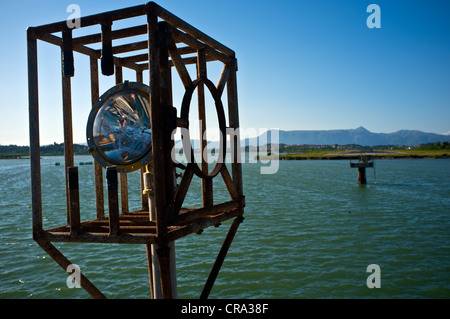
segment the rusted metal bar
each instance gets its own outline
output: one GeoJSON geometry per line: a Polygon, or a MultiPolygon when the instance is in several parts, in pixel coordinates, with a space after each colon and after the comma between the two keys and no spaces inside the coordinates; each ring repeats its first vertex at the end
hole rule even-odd
{"type": "MultiPolygon", "coordinates": [[[[141,197],[141,206],[143,210],[149,210],[149,203],[148,196],[145,194],[144,193],[145,186],[144,179],[145,168],[142,168],[140,171],[140,177],[141,197]]],[[[136,71],[136,82],[141,83],[143,83],[143,75],[142,71],[136,71]]]]}
{"type": "MultiPolygon", "coordinates": [[[[166,22],[158,22],[159,42],[159,57],[160,83],[160,97],[163,119],[162,135],[164,166],[161,167],[164,171],[165,189],[164,218],[168,221],[175,219],[173,207],[174,193],[175,192],[174,177],[175,173],[172,164],[171,154],[173,143],[171,136],[173,129],[177,128],[175,123],[176,114],[173,113],[172,100],[171,70],[168,62],[169,58],[168,47],[169,36],[168,25],[166,22]]],[[[175,246],[174,242],[168,242],[167,237],[167,230],[164,237],[156,251],[158,258],[162,298],[167,299],[177,298],[175,258],[175,246]]]]}
{"type": "MultiPolygon", "coordinates": [[[[199,83],[197,87],[198,101],[198,112],[200,141],[201,159],[201,169],[204,175],[208,175],[208,158],[204,158],[208,156],[207,152],[206,119],[205,100],[204,83],[199,83]]],[[[204,207],[211,207],[213,204],[213,183],[212,179],[201,179],[202,191],[202,199],[204,207]]],[[[205,51],[202,49],[198,50],[197,59],[197,78],[207,78],[207,72],[205,51]]]]}
{"type": "Polygon", "coordinates": [[[169,28],[172,34],[174,39],[180,42],[182,42],[197,50],[204,49],[207,55],[212,57],[225,63],[229,62],[231,57],[218,51],[206,44],[201,42],[187,34],[178,30],[174,28],[169,28]]]}
{"type": "Polygon", "coordinates": [[[117,168],[112,166],[111,167],[107,167],[106,172],[107,186],[108,196],[109,218],[109,225],[110,235],[116,235],[120,232],[119,217],[118,190],[117,168]]]}
{"type": "MultiPolygon", "coordinates": [[[[90,57],[101,58],[101,50],[97,50],[84,46],[74,46],[73,51],[90,56],[90,57]]],[[[114,64],[123,66],[138,71],[142,69],[140,65],[130,62],[125,63],[122,58],[114,57],[113,55],[114,64]]],[[[41,36],[41,40],[61,47],[62,49],[63,44],[62,39],[58,37],[51,34],[41,36]]]]}
{"type": "MultiPolygon", "coordinates": [[[[173,145],[172,134],[173,131],[176,127],[176,110],[172,106],[172,96],[171,73],[171,69],[168,63],[169,56],[168,51],[168,42],[169,37],[168,26],[166,22],[159,22],[159,58],[160,80],[160,95],[163,119],[163,133],[162,140],[163,142],[164,170],[166,189],[166,198],[165,202],[166,208],[173,204],[175,188],[174,181],[174,169],[172,165],[172,161],[171,154],[173,145]]],[[[166,209],[166,216],[167,220],[173,219],[173,209],[166,209]]]]}
{"type": "MultiPolygon", "coordinates": [[[[115,46],[112,48],[113,54],[117,54],[129,52],[139,50],[148,49],[148,41],[141,41],[137,42],[115,46]]],[[[147,31],[147,27],[146,25],[142,26],[145,27],[142,33],[144,35],[147,31]]],[[[112,37],[114,40],[114,31],[112,31],[112,37]]],[[[132,35],[126,35],[128,36],[126,37],[130,36],[132,35]]],[[[148,60],[148,56],[147,54],[147,58],[148,60]]]]}
{"type": "Polygon", "coordinates": [[[214,216],[210,216],[196,220],[182,227],[173,229],[169,233],[169,239],[174,241],[181,238],[193,233],[197,233],[208,227],[215,226],[231,218],[239,216],[243,214],[243,209],[239,208],[238,209],[227,211],[223,211],[214,216]]]}
{"type": "MultiPolygon", "coordinates": [[[[159,272],[158,265],[158,260],[156,252],[158,245],[156,244],[146,244],[147,265],[148,265],[149,282],[151,294],[151,299],[161,299],[161,288],[159,272]]],[[[154,195],[153,180],[152,165],[150,164],[146,167],[150,170],[142,173],[143,190],[142,194],[147,197],[148,209],[148,217],[150,221],[156,223],[156,219],[154,201],[153,199],[154,195]]]]}
{"type": "Polygon", "coordinates": [[[140,71],[136,70],[136,82],[141,83],[143,83],[143,75],[142,71],[140,71]]]}
{"type": "Polygon", "coordinates": [[[169,246],[163,246],[156,249],[156,251],[158,258],[159,270],[161,281],[161,290],[163,299],[172,299],[173,297],[172,281],[171,270],[171,259],[170,250],[171,250],[169,246]]]}
{"type": "MultiPolygon", "coordinates": [[[[49,255],[67,272],[68,267],[72,264],[60,251],[48,241],[42,240],[37,242],[42,249],[49,255]]],[[[85,277],[83,273],[80,273],[80,277],[81,281],[80,283],[81,287],[85,289],[93,298],[98,299],[107,299],[100,290],[90,282],[88,278],[85,277]]]]}
{"type": "Polygon", "coordinates": [[[152,109],[150,118],[152,131],[153,174],[154,178],[155,198],[154,197],[155,207],[155,211],[157,223],[157,232],[159,238],[167,239],[167,222],[164,213],[164,206],[166,202],[166,189],[164,169],[164,155],[163,136],[164,132],[163,123],[163,111],[160,98],[160,69],[158,43],[158,35],[159,29],[157,16],[154,11],[149,8],[147,17],[148,27],[149,68],[150,72],[149,80],[150,92],[150,98],[152,109]]]}
{"type": "Polygon", "coordinates": [[[153,272],[152,253],[152,245],[150,244],[146,244],[147,265],[148,269],[149,281],[150,290],[150,294],[152,299],[155,299],[155,295],[153,277],[154,279],[153,272]]]}
{"type": "Polygon", "coordinates": [[[230,195],[233,200],[237,200],[239,199],[239,195],[236,189],[232,179],[226,166],[224,164],[220,172],[221,174],[228,191],[230,195]]]}
{"type": "MultiPolygon", "coordinates": [[[[154,195],[152,199],[151,214],[155,216],[157,231],[157,238],[160,243],[160,247],[167,247],[168,243],[167,237],[166,192],[168,186],[165,179],[165,164],[164,147],[164,112],[161,97],[160,56],[161,50],[158,48],[161,43],[161,36],[159,32],[158,20],[154,4],[149,2],[147,15],[149,50],[149,75],[150,96],[152,111],[150,116],[152,131],[153,168],[152,168],[154,195]]],[[[168,256],[164,255],[161,260],[159,257],[157,262],[159,273],[154,272],[154,277],[160,279],[155,282],[159,282],[163,288],[162,296],[167,298],[172,296],[170,275],[167,274],[170,272],[167,261],[168,256]]]]}
{"type": "Polygon", "coordinates": [[[189,24],[163,8],[158,5],[158,15],[174,27],[178,28],[184,31],[194,38],[196,38],[212,47],[213,48],[218,50],[229,56],[234,56],[234,51],[225,46],[199,30],[189,24]]]}
{"type": "Polygon", "coordinates": [[[230,68],[229,64],[224,64],[224,66],[220,76],[220,78],[216,87],[220,95],[222,95],[223,91],[228,79],[229,71],[230,73],[230,68]]]}
{"type": "Polygon", "coordinates": [[[63,76],[67,76],[71,77],[74,76],[74,60],[73,56],[72,37],[72,29],[67,28],[62,31],[63,46],[62,44],[62,56],[63,72],[63,76]]]}
{"type": "Polygon", "coordinates": [[[200,299],[207,299],[213,286],[222,265],[236,233],[238,228],[240,224],[245,219],[241,216],[238,216],[233,222],[230,228],[218,255],[200,296],[200,299]]]}
{"type": "MultiPolygon", "coordinates": [[[[157,299],[164,298],[162,287],[162,283],[158,251],[160,247],[159,244],[154,244],[150,245],[147,245],[147,260],[149,267],[150,284],[152,288],[152,298],[157,299]]],[[[163,276],[168,276],[167,271],[170,275],[170,286],[165,287],[171,287],[172,298],[177,298],[176,272],[175,255],[175,242],[168,242],[167,246],[170,250],[169,262],[170,268],[166,268],[163,272],[163,276]]],[[[153,196],[154,198],[153,177],[152,172],[144,172],[144,183],[145,193],[148,197],[149,204],[150,208],[149,213],[151,222],[156,222],[156,217],[153,196]]]]}
{"type": "Polygon", "coordinates": [[[39,110],[38,87],[38,72],[37,49],[37,41],[34,32],[34,28],[27,28],[27,51],[28,73],[28,92],[29,114],[29,127],[30,149],[30,161],[31,183],[32,220],[33,230],[33,238],[36,240],[41,233],[43,228],[42,221],[42,208],[41,185],[40,158],[39,122],[39,110]]]}
{"type": "MultiPolygon", "coordinates": [[[[74,166],[73,139],[72,116],[71,88],[71,78],[64,76],[63,70],[61,70],[62,78],[62,97],[63,119],[64,141],[64,149],[65,169],[66,191],[66,203],[67,219],[68,223],[70,222],[69,215],[70,207],[68,189],[68,168],[74,166]]],[[[61,60],[63,55],[61,51],[61,60]]]]}
{"type": "MultiPolygon", "coordinates": [[[[94,181],[95,187],[96,209],[96,214],[97,218],[102,219],[105,217],[104,205],[103,172],[101,165],[94,161],[94,181]]],[[[93,108],[99,97],[99,85],[98,64],[98,60],[94,57],[90,57],[90,69],[91,91],[91,97],[92,106],[93,108]]]]}
{"type": "MultiPolygon", "coordinates": [[[[137,70],[144,71],[144,70],[148,70],[148,63],[138,63],[131,65],[127,65],[127,67],[137,70]]],[[[192,64],[196,64],[197,62],[197,57],[185,57],[187,58],[182,58],[181,60],[184,65],[192,64]]],[[[206,58],[207,62],[216,61],[218,61],[218,59],[211,57],[207,55],[206,58]]],[[[173,60],[169,60],[169,66],[175,66],[175,64],[173,60]]]]}
{"type": "Polygon", "coordinates": [[[172,60],[172,62],[176,69],[185,88],[190,86],[192,85],[192,81],[183,61],[179,53],[175,43],[172,37],[170,35],[168,41],[168,46],[169,54],[172,60]]]}
{"type": "Polygon", "coordinates": [[[191,211],[188,211],[179,215],[174,225],[185,225],[194,221],[200,218],[204,218],[206,217],[215,215],[225,211],[231,211],[241,207],[241,202],[233,200],[217,204],[211,207],[206,207],[195,209],[191,211]]]}
{"type": "MultiPolygon", "coordinates": [[[[98,51],[85,46],[75,46],[73,43],[74,39],[72,39],[73,51],[75,51],[89,56],[92,57],[100,58],[101,54],[100,50],[98,51]]],[[[51,34],[47,34],[40,37],[40,40],[44,41],[48,43],[56,45],[62,48],[63,44],[63,40],[61,38],[51,34]]]]}
{"type": "Polygon", "coordinates": [[[121,58],[122,62],[125,64],[137,62],[148,61],[148,53],[144,54],[142,54],[126,57],[121,58]]]}
{"type": "Polygon", "coordinates": [[[191,182],[194,175],[194,173],[192,169],[187,168],[184,172],[183,176],[178,187],[175,195],[174,208],[176,215],[180,211],[191,182]]]}
{"type": "Polygon", "coordinates": [[[128,192],[128,186],[127,173],[121,173],[119,174],[120,186],[120,194],[121,210],[121,214],[125,214],[129,212],[128,192]]]}
{"type": "MultiPolygon", "coordinates": [[[[121,210],[122,214],[128,213],[129,212],[128,191],[128,186],[127,173],[121,173],[123,172],[119,173],[120,191],[120,196],[121,210]]],[[[116,85],[122,83],[123,81],[123,71],[121,66],[116,65],[115,68],[115,81],[116,85]]]]}
{"type": "MultiPolygon", "coordinates": [[[[184,65],[193,64],[197,64],[197,57],[185,57],[187,58],[182,58],[181,62],[182,61],[184,65]]],[[[210,56],[206,55],[206,61],[209,62],[213,61],[217,61],[219,60],[210,56]]],[[[169,63],[170,66],[174,65],[174,61],[170,60],[169,63]]]]}
{"type": "Polygon", "coordinates": [[[107,232],[91,233],[80,232],[76,237],[71,237],[69,232],[46,231],[46,232],[42,234],[40,238],[48,240],[52,242],[68,242],[91,243],[100,243],[131,244],[156,244],[156,238],[155,234],[143,233],[120,233],[117,235],[111,235],[107,232]]]}
{"type": "MultiPolygon", "coordinates": [[[[237,68],[237,62],[235,58],[228,76],[227,85],[228,110],[229,116],[229,126],[234,129],[235,132],[240,129],[239,122],[238,104],[237,91],[237,80],[236,76],[237,68]]],[[[241,163],[240,150],[240,141],[237,135],[235,134],[231,137],[233,138],[232,145],[232,172],[234,184],[239,197],[243,196],[242,175],[241,163]]]]}
{"type": "Polygon", "coordinates": [[[72,236],[76,236],[80,230],[80,207],[79,190],[78,167],[68,167],[68,182],[70,210],[69,209],[70,221],[70,233],[72,236]]]}
{"type": "MultiPolygon", "coordinates": [[[[127,28],[116,30],[111,30],[111,37],[114,41],[114,39],[119,39],[148,33],[147,32],[147,25],[138,25],[140,26],[135,26],[127,28]]],[[[89,35],[73,38],[73,44],[75,48],[79,46],[89,44],[101,42],[101,33],[89,35]]],[[[121,52],[116,52],[119,53],[121,52]]]]}
{"type": "Polygon", "coordinates": [[[112,44],[111,31],[112,21],[104,19],[101,24],[102,38],[101,61],[101,66],[102,74],[108,76],[114,74],[114,62],[112,50],[112,44]]]}
{"type": "MultiPolygon", "coordinates": [[[[197,53],[197,50],[193,48],[188,46],[183,46],[185,47],[177,47],[177,51],[180,56],[182,55],[189,54],[197,53]]],[[[174,43],[176,42],[174,41],[173,41],[174,43]]]]}
{"type": "Polygon", "coordinates": [[[170,262],[170,255],[169,242],[167,236],[167,223],[169,211],[170,199],[173,201],[173,172],[170,163],[170,148],[167,144],[167,137],[170,142],[171,134],[171,129],[167,126],[168,122],[166,117],[168,113],[163,109],[168,107],[167,103],[170,102],[170,85],[167,81],[171,79],[166,76],[170,70],[168,63],[168,36],[165,24],[158,24],[157,7],[155,3],[149,3],[147,19],[148,23],[150,86],[150,96],[152,108],[151,117],[151,124],[153,135],[152,145],[153,157],[153,185],[155,193],[153,198],[154,202],[154,211],[156,219],[157,231],[157,237],[159,244],[158,254],[159,274],[163,298],[173,298],[170,262]]]}
{"type": "MultiPolygon", "coordinates": [[[[108,19],[114,21],[130,18],[141,15],[146,14],[147,4],[132,7],[101,13],[83,17],[80,18],[80,22],[81,28],[93,25],[98,24],[101,19],[108,19]]],[[[43,35],[52,33],[59,32],[64,29],[67,25],[67,21],[62,21],[54,23],[38,26],[40,27],[35,27],[37,36],[39,38],[43,35]]]]}

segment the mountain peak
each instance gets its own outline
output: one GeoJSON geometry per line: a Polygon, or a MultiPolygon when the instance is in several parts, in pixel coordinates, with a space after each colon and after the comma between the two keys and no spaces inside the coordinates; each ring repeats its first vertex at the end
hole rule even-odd
{"type": "Polygon", "coordinates": [[[360,126],[354,130],[358,131],[362,131],[369,132],[367,129],[361,126],[360,126]]]}

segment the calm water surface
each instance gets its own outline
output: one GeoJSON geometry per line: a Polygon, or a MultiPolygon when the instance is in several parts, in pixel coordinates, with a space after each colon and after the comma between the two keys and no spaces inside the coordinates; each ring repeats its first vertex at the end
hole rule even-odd
{"type": "MultiPolygon", "coordinates": [[[[375,170],[367,169],[368,185],[360,186],[357,182],[357,170],[350,168],[348,161],[280,161],[278,173],[272,175],[260,175],[261,164],[243,163],[244,192],[246,197],[245,221],[240,227],[211,294],[210,298],[450,298],[450,160],[419,160],[377,160],[375,170]],[[378,264],[381,270],[381,288],[368,289],[366,267],[371,264],[378,264]]],[[[91,298],[83,289],[69,289],[66,284],[67,274],[32,240],[29,171],[29,162],[25,160],[0,160],[0,298],[91,298]]],[[[145,247],[141,245],[55,243],[57,247],[74,263],[78,264],[89,279],[109,298],[149,298],[149,290],[145,247]]],[[[179,298],[198,298],[231,222],[227,221],[219,228],[208,228],[200,235],[190,235],[176,242],[178,288],[179,298]]],[[[42,158],[43,208],[44,228],[59,226],[66,222],[63,157],[42,158]]],[[[82,220],[94,218],[93,165],[79,166],[82,210],[82,220]]],[[[132,173],[129,178],[131,210],[140,208],[138,174],[132,173]]],[[[200,182],[195,180],[184,205],[196,205],[200,203],[200,182]]],[[[221,181],[217,180],[214,185],[216,202],[228,200],[228,195],[221,181]]],[[[90,156],[75,158],[75,163],[93,160],[90,156]]]]}

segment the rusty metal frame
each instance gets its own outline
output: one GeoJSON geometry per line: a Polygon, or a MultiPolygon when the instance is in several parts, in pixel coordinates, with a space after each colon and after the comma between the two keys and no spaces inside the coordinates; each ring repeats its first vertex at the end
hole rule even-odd
{"type": "MultiPolygon", "coordinates": [[[[230,200],[222,203],[214,203],[211,179],[202,161],[201,170],[203,207],[183,208],[183,202],[195,172],[193,166],[188,164],[176,191],[173,178],[174,167],[171,158],[173,117],[171,82],[171,68],[175,67],[186,90],[190,92],[196,87],[199,92],[199,117],[204,117],[203,85],[211,83],[206,77],[206,67],[208,61],[221,61],[224,65],[222,73],[214,91],[214,99],[220,99],[226,85],[228,105],[228,128],[235,132],[239,127],[236,73],[237,65],[234,51],[223,45],[153,2],[142,5],[79,18],[81,28],[96,25],[102,26],[102,32],[72,38],[72,32],[65,21],[27,28],[27,41],[31,182],[33,238],[65,271],[70,261],[50,243],[53,242],[76,242],[146,244],[148,251],[151,244],[157,244],[163,298],[171,298],[168,244],[175,240],[230,219],[234,219],[201,296],[207,298],[239,225],[242,221],[245,203],[242,187],[242,178],[238,137],[234,135],[232,154],[231,175],[226,165],[220,165],[220,174],[230,194],[230,200]],[[116,83],[123,83],[122,67],[136,71],[136,82],[142,82],[144,71],[148,70],[150,88],[153,165],[153,189],[156,220],[150,221],[148,198],[142,195],[142,209],[128,212],[128,186],[126,173],[118,173],[113,168],[107,172],[108,193],[107,198],[109,214],[105,217],[102,167],[95,163],[94,171],[96,206],[96,219],[81,222],[78,183],[78,171],[74,166],[72,127],[71,78],[74,74],[72,51],[90,56],[91,92],[92,106],[99,97],[99,78],[98,59],[111,58],[114,68],[110,66],[101,73],[108,75],[115,73],[116,83]],[[67,225],[47,229],[43,228],[40,159],[37,39],[60,47],[62,59],[62,77],[65,169],[66,181],[67,225]],[[113,22],[138,16],[147,16],[147,24],[111,31],[113,22]],[[116,46],[111,45],[113,39],[126,38],[136,35],[147,35],[147,41],[131,42],[116,46]],[[197,79],[192,80],[186,68],[186,64],[197,64],[197,79]],[[148,49],[148,53],[122,57],[118,54],[148,49]],[[102,51],[88,46],[99,41],[103,43],[102,51]],[[183,57],[183,55],[197,53],[197,57],[183,57]],[[177,47],[176,43],[185,43],[183,47],[177,47]],[[122,208],[119,212],[119,194],[122,208]]],[[[94,299],[106,297],[83,275],[81,285],[94,299]]],[[[175,122],[180,126],[188,127],[188,123],[179,117],[175,122]]],[[[102,67],[108,63],[102,60],[102,67]]],[[[203,142],[202,151],[207,146],[203,142]]]]}

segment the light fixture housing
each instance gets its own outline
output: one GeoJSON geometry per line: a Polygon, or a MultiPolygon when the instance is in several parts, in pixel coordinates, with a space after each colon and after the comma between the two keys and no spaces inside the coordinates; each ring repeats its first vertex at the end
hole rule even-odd
{"type": "Polygon", "coordinates": [[[149,163],[152,158],[152,135],[150,121],[150,87],[142,83],[132,82],[127,81],[115,86],[104,93],[94,105],[90,113],[87,124],[87,143],[91,154],[98,163],[105,168],[109,166],[116,166],[119,172],[129,172],[137,170],[149,163]]]}

